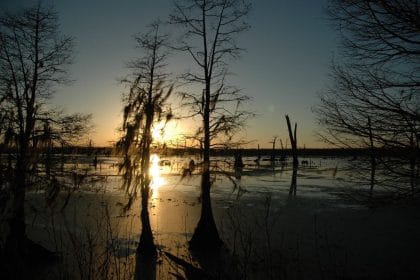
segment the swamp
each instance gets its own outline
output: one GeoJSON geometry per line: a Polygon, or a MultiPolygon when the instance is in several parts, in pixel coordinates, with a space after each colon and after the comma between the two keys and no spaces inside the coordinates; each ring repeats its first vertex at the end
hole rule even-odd
{"type": "Polygon", "coordinates": [[[188,250],[188,241],[191,237],[200,215],[200,170],[195,170],[186,177],[183,172],[191,160],[199,161],[198,155],[170,156],[152,154],[150,172],[152,178],[150,203],[150,220],[158,251],[157,260],[151,264],[144,264],[135,257],[141,225],[139,207],[133,207],[129,212],[121,212],[127,198],[117,169],[118,157],[75,155],[66,157],[64,167],[68,172],[70,189],[60,191],[52,204],[46,204],[52,190],[30,190],[27,195],[28,214],[26,218],[28,237],[58,255],[57,261],[37,273],[39,279],[142,279],[147,276],[156,279],[401,279],[419,273],[417,262],[420,245],[420,216],[417,199],[401,202],[394,198],[392,203],[385,201],[390,192],[385,185],[378,184],[370,194],[370,182],[364,182],[363,159],[344,157],[303,156],[297,174],[297,188],[291,189],[292,165],[290,160],[272,161],[268,158],[244,157],[241,175],[235,174],[233,157],[224,156],[212,157],[211,161],[215,171],[212,188],[212,205],[216,222],[224,245],[219,251],[199,256],[188,250]],[[384,203],[373,200],[372,196],[380,198],[384,203]],[[355,176],[357,167],[361,176],[355,176]]]}

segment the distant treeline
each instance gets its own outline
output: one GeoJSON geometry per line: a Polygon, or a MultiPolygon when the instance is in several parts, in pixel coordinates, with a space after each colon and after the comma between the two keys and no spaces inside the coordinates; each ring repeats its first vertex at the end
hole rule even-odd
{"type": "MultiPolygon", "coordinates": [[[[384,156],[391,156],[409,158],[420,158],[420,154],[414,154],[412,150],[405,148],[401,148],[385,149],[377,148],[373,151],[368,148],[351,149],[339,148],[302,148],[298,150],[298,156],[314,156],[337,157],[347,157],[370,156],[374,152],[375,156],[379,157],[384,156]]],[[[266,149],[250,149],[245,148],[241,149],[211,149],[211,156],[233,156],[239,154],[243,156],[268,157],[273,157],[278,158],[291,156],[291,149],[277,149],[273,150],[268,148],[266,149]]],[[[108,156],[115,155],[115,149],[111,147],[71,146],[64,147],[53,147],[45,150],[41,153],[62,154],[80,154],[89,155],[108,156]]],[[[151,152],[169,156],[200,155],[200,148],[154,148],[151,152]]],[[[3,154],[14,153],[13,148],[5,149],[4,146],[1,150],[3,154]]]]}
{"type": "MultiPolygon", "coordinates": [[[[298,150],[298,156],[314,156],[337,157],[347,157],[370,156],[373,152],[377,157],[386,156],[409,157],[413,156],[412,151],[408,149],[376,149],[373,151],[370,149],[361,149],[327,148],[302,148],[298,150]]],[[[286,156],[292,156],[292,149],[277,149],[273,151],[272,149],[227,149],[225,150],[212,150],[212,155],[219,156],[232,156],[239,153],[243,156],[254,156],[269,157],[274,156],[278,158],[286,156]]],[[[416,157],[420,157],[420,155],[416,155],[416,157]]]]}

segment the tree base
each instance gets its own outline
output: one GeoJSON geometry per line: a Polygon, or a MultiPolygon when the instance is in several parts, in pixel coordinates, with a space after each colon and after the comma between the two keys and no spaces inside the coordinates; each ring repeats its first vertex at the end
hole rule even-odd
{"type": "Polygon", "coordinates": [[[156,258],[157,254],[157,249],[154,243],[145,244],[145,243],[140,242],[136,250],[137,256],[148,257],[152,257],[156,258]]]}
{"type": "Polygon", "coordinates": [[[156,251],[155,249],[154,254],[150,252],[145,251],[141,252],[138,251],[136,257],[135,278],[133,279],[150,280],[155,280],[156,278],[156,267],[158,258],[157,257],[156,251]]]}
{"type": "Polygon", "coordinates": [[[223,242],[220,238],[215,225],[214,224],[202,222],[200,221],[190,241],[189,242],[189,246],[190,250],[195,251],[202,251],[206,252],[217,251],[223,246],[223,242]]]}

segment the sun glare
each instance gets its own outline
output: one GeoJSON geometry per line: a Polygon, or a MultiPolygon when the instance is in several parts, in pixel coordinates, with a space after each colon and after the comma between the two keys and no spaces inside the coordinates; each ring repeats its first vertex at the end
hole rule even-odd
{"type": "Polygon", "coordinates": [[[152,137],[154,141],[162,141],[163,139],[163,127],[164,125],[160,123],[156,124],[155,124],[152,129],[152,137]]]}
{"type": "Polygon", "coordinates": [[[155,142],[161,143],[165,143],[169,142],[174,141],[178,138],[180,133],[179,131],[178,124],[174,122],[170,122],[165,125],[164,121],[163,122],[155,123],[152,128],[152,137],[155,142]]]}
{"type": "Polygon", "coordinates": [[[165,183],[165,179],[161,176],[161,168],[159,164],[160,159],[158,155],[156,154],[152,154],[150,158],[150,163],[151,163],[149,171],[152,178],[151,187],[151,189],[155,191],[156,190],[165,183]]]}

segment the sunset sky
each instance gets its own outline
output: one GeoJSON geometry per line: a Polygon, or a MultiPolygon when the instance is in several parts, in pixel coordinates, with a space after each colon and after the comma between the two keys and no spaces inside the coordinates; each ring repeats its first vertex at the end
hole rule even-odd
{"type": "MultiPolygon", "coordinates": [[[[256,117],[250,121],[242,134],[247,140],[255,140],[251,146],[268,147],[274,135],[283,139],[287,139],[287,129],[284,115],[288,113],[293,122],[298,122],[298,146],[323,147],[323,143],[318,142],[315,135],[317,128],[311,108],[318,102],[318,93],[324,89],[328,81],[328,66],[337,48],[336,35],[327,21],[323,10],[327,0],[259,0],[253,1],[253,8],[249,17],[251,30],[239,37],[240,46],[247,49],[240,60],[232,63],[230,69],[235,75],[230,78],[231,84],[243,89],[243,92],[252,98],[247,107],[257,113],[256,117]]],[[[75,62],[70,71],[74,83],[69,86],[59,88],[53,102],[63,106],[70,112],[92,113],[96,130],[89,136],[96,145],[108,145],[118,137],[116,131],[122,119],[122,110],[121,95],[124,90],[118,83],[118,79],[126,74],[125,62],[131,59],[142,55],[134,46],[133,34],[143,32],[148,24],[158,17],[165,21],[172,8],[172,0],[129,0],[113,1],[109,0],[95,1],[84,0],[56,1],[43,1],[54,4],[60,18],[62,33],[75,37],[76,47],[75,62]]],[[[0,8],[9,10],[28,5],[35,1],[17,0],[8,0],[0,2],[0,8]]],[[[192,61],[174,58],[175,64],[170,65],[170,72],[176,72],[188,68],[192,61]]],[[[171,133],[191,131],[190,123],[173,123],[171,133]]]]}

